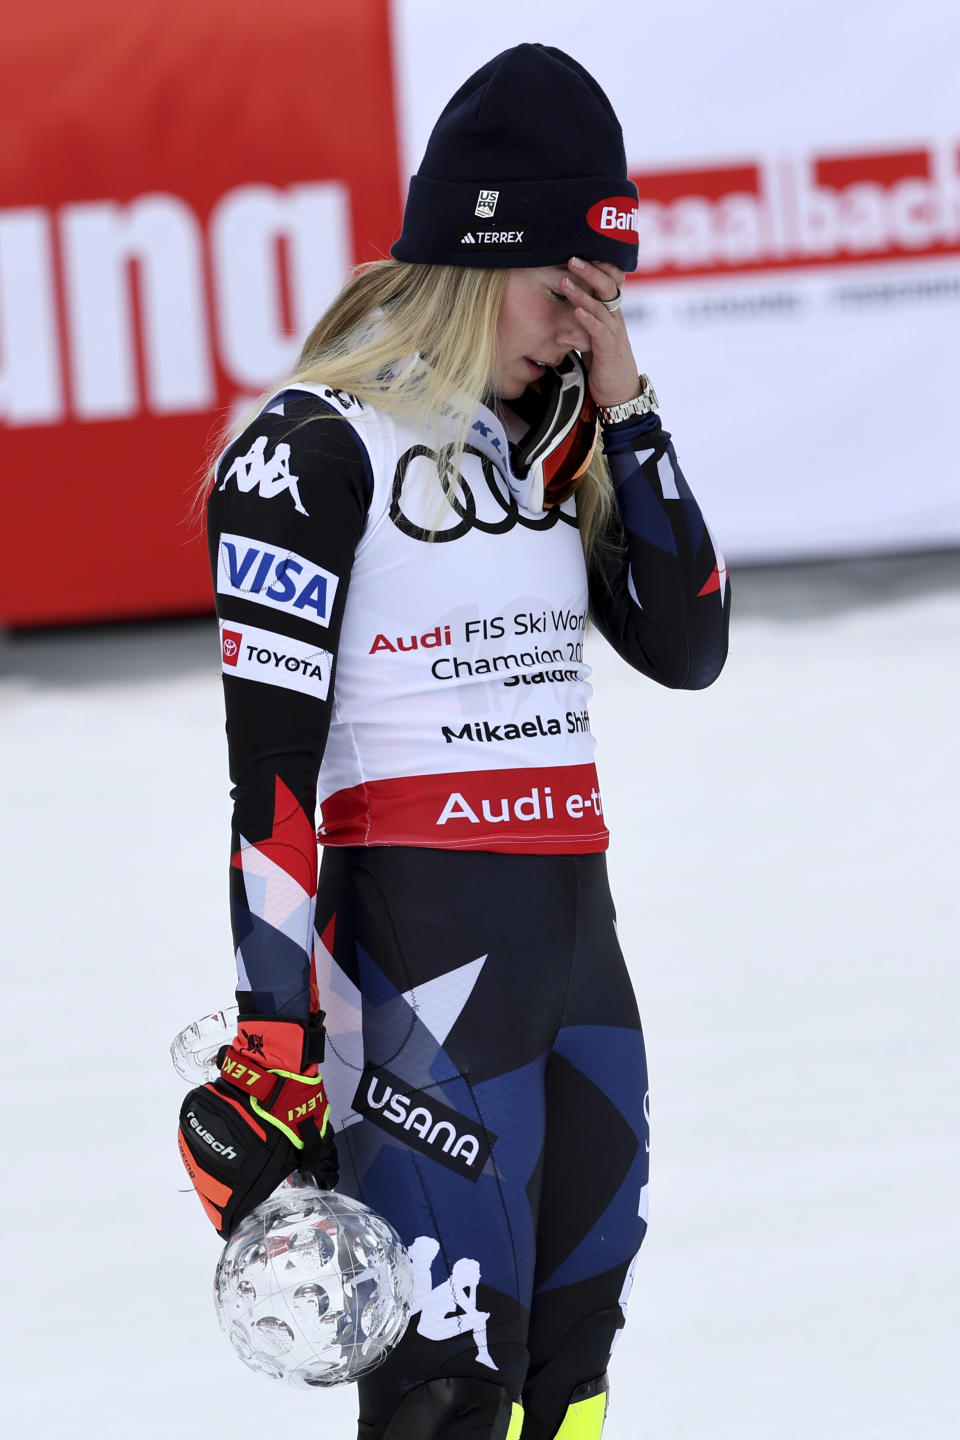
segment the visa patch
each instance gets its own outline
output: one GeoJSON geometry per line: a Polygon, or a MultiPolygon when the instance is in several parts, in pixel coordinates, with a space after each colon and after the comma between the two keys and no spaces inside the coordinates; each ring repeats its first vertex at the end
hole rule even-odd
{"type": "Polygon", "coordinates": [[[222,668],[224,673],[301,692],[319,700],[327,699],[332,666],[332,656],[330,652],[302,641],[247,625],[239,625],[234,621],[220,621],[222,668]]]}
{"type": "Polygon", "coordinates": [[[273,609],[300,616],[324,627],[328,626],[339,578],[291,550],[272,549],[254,538],[223,532],[218,548],[217,592],[236,596],[273,609]]]}

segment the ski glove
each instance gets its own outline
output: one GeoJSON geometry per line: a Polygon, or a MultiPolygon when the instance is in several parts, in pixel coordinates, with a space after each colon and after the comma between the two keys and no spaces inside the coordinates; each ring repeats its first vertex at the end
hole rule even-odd
{"type": "Polygon", "coordinates": [[[208,1217],[224,1238],[292,1172],[298,1169],[324,1189],[334,1188],[339,1174],[327,1099],[317,1063],[323,1058],[322,1014],[308,1026],[298,1021],[249,1015],[240,1017],[236,1038],[218,1055],[219,1078],[189,1092],[181,1107],[178,1140],[181,1157],[208,1217]]]}

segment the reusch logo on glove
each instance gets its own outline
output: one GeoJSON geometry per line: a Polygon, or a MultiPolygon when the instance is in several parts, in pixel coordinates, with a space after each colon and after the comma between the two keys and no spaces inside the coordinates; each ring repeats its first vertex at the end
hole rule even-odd
{"type": "Polygon", "coordinates": [[[397,1134],[412,1148],[473,1181],[478,1179],[498,1137],[445,1105],[436,1098],[406,1087],[403,1081],[382,1068],[368,1063],[353,1101],[353,1110],[389,1133],[397,1134]]]}
{"type": "Polygon", "coordinates": [[[195,1133],[206,1145],[224,1161],[239,1161],[240,1157],[235,1149],[229,1143],[218,1141],[212,1133],[208,1131],[197,1117],[193,1110],[189,1110],[186,1117],[188,1122],[195,1133]]]}
{"type": "Polygon", "coordinates": [[[595,232],[631,243],[639,243],[639,213],[637,201],[631,197],[610,197],[593,205],[586,214],[586,221],[595,232]]]}

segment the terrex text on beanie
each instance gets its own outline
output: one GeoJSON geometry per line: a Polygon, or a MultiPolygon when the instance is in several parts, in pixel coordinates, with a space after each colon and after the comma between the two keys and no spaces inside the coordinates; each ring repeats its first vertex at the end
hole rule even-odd
{"type": "Polygon", "coordinates": [[[629,273],[637,267],[637,189],[627,176],[622,130],[607,96],[589,73],[562,50],[538,44],[522,44],[501,53],[475,72],[450,99],[433,129],[418,173],[411,178],[401,234],[390,253],[402,261],[488,268],[565,265],[571,256],[611,262],[629,273]]]}

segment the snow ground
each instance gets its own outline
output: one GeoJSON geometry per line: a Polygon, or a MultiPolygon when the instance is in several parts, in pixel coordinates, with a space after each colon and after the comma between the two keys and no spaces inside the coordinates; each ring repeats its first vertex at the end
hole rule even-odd
{"type": "MultiPolygon", "coordinates": [[[[911,584],[895,562],[876,562],[865,587],[840,566],[741,575],[729,669],[709,692],[675,695],[636,678],[593,638],[597,693],[592,710],[613,844],[611,874],[648,1036],[654,1122],[651,1221],[625,1332],[614,1358],[608,1440],[942,1440],[960,1433],[955,1371],[960,1330],[960,1249],[956,1236],[960,910],[955,875],[960,568],[954,557],[911,584]]],[[[6,1027],[3,1121],[7,1140],[4,1430],[13,1437],[202,1437],[228,1426],[233,1440],[280,1435],[348,1440],[353,1434],[353,1391],[291,1393],[245,1371],[219,1335],[208,1291],[220,1245],[185,1186],[172,1135],[181,1092],[166,1046],[182,1024],[229,999],[233,973],[225,910],[228,802],[215,638],[205,623],[14,639],[0,649],[9,674],[0,682],[6,1027]]]]}

